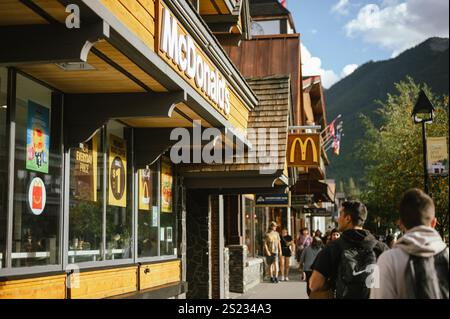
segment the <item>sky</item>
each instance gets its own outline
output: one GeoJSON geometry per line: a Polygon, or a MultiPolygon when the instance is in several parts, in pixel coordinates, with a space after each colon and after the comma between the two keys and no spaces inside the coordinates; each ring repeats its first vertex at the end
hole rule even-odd
{"type": "Polygon", "coordinates": [[[449,0],[287,0],[287,7],[292,13],[297,32],[301,34],[303,75],[321,75],[324,88],[328,88],[341,79],[350,74],[359,66],[371,60],[376,61],[389,59],[433,36],[444,37],[449,37],[449,0]]]}

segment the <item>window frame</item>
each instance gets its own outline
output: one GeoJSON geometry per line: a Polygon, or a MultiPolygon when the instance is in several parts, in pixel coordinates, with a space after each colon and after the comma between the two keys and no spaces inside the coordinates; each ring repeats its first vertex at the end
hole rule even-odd
{"type": "MultiPolygon", "coordinates": [[[[70,207],[70,148],[66,147],[64,120],[64,92],[57,89],[13,67],[8,67],[7,72],[7,104],[6,137],[8,157],[7,174],[8,182],[6,212],[6,224],[5,262],[5,266],[0,269],[0,278],[10,276],[23,276],[50,273],[67,273],[76,268],[83,270],[129,265],[136,265],[142,263],[153,263],[179,260],[179,241],[177,237],[178,228],[179,210],[177,199],[177,191],[178,183],[176,166],[171,163],[173,175],[173,214],[175,214],[175,220],[173,232],[174,236],[174,255],[160,256],[161,250],[160,232],[161,228],[161,165],[162,155],[157,161],[158,175],[158,256],[150,257],[138,257],[138,214],[137,169],[134,158],[134,129],[124,123],[126,127],[130,128],[131,138],[128,142],[131,147],[130,158],[132,169],[131,179],[132,205],[131,227],[132,233],[132,257],[125,259],[106,260],[75,263],[69,263],[69,229],[70,207]],[[12,243],[14,208],[15,148],[16,128],[15,124],[16,116],[17,79],[18,74],[52,91],[52,105],[54,95],[57,102],[61,107],[61,152],[62,156],[61,171],[61,184],[63,188],[60,198],[59,233],[57,237],[59,241],[58,263],[53,265],[17,267],[12,267],[12,243]]],[[[102,238],[106,239],[106,228],[107,190],[108,176],[104,173],[102,178],[103,188],[103,219],[102,238]]],[[[102,137],[103,167],[105,173],[108,168],[108,146],[106,142],[106,124],[100,128],[102,137]]],[[[102,255],[106,256],[106,241],[103,239],[102,250],[102,255]]]]}

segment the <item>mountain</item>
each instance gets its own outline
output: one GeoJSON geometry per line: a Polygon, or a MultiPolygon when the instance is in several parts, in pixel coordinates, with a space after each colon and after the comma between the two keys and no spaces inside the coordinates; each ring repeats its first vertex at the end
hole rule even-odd
{"type": "Polygon", "coordinates": [[[430,38],[424,42],[404,52],[393,59],[376,62],[371,61],[361,66],[353,73],[335,84],[325,92],[327,106],[328,120],[334,119],[338,114],[342,114],[342,119],[344,123],[344,136],[341,143],[341,156],[331,156],[331,163],[327,171],[328,178],[347,181],[349,177],[354,177],[355,181],[360,181],[363,176],[363,169],[364,163],[359,162],[355,157],[353,148],[356,142],[362,138],[364,134],[361,123],[358,118],[359,113],[367,115],[378,125],[379,121],[375,112],[378,106],[374,101],[378,100],[385,101],[388,93],[395,93],[394,84],[410,76],[418,83],[425,83],[436,93],[440,95],[448,95],[449,87],[449,38],[430,38]]]}

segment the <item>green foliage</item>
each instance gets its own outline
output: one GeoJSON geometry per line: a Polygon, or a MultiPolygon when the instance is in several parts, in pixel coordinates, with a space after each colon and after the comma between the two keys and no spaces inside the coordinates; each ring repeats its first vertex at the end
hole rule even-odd
{"type": "Polygon", "coordinates": [[[347,184],[345,188],[346,198],[349,200],[359,200],[360,198],[360,191],[356,184],[355,183],[354,179],[351,177],[350,177],[347,184]]]}
{"type": "MultiPolygon", "coordinates": [[[[367,204],[372,221],[378,217],[382,219],[382,225],[388,228],[394,228],[398,217],[398,205],[403,192],[410,188],[416,187],[423,189],[422,126],[414,123],[411,116],[412,109],[421,87],[408,77],[405,81],[396,84],[397,95],[389,94],[385,103],[379,102],[380,107],[378,111],[381,121],[381,126],[378,130],[373,123],[367,116],[361,115],[361,119],[365,129],[365,138],[357,146],[359,159],[366,164],[364,178],[365,188],[361,195],[362,200],[367,204]]],[[[448,177],[430,177],[430,187],[436,207],[438,222],[438,229],[443,233],[448,233],[449,191],[448,177]]],[[[439,97],[432,93],[428,87],[424,86],[425,91],[436,109],[435,118],[432,124],[427,125],[427,136],[432,137],[448,136],[449,129],[448,122],[448,96],[439,97]]]]}
{"type": "Polygon", "coordinates": [[[349,177],[353,177],[356,184],[363,188],[361,179],[366,163],[355,159],[356,143],[363,138],[365,126],[358,117],[359,112],[367,116],[378,128],[382,121],[376,111],[380,105],[374,101],[386,99],[387,94],[395,94],[396,90],[394,84],[404,80],[406,76],[410,76],[420,83],[426,83],[436,94],[448,94],[449,82],[448,72],[449,68],[449,39],[431,38],[421,44],[404,52],[395,58],[390,60],[366,63],[358,68],[354,73],[338,82],[325,92],[327,105],[327,116],[329,120],[334,119],[338,114],[342,114],[342,119],[344,123],[344,136],[341,143],[341,156],[330,156],[331,163],[327,170],[327,175],[337,181],[341,180],[347,181],[349,177]]]}

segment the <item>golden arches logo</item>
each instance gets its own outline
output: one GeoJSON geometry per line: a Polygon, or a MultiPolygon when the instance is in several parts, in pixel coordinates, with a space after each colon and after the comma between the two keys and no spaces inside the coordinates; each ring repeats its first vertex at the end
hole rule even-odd
{"type": "Polygon", "coordinates": [[[293,142],[291,147],[290,156],[290,161],[292,164],[295,160],[295,157],[297,144],[300,145],[301,155],[301,159],[302,161],[306,161],[306,153],[308,145],[310,143],[313,151],[313,162],[318,163],[319,159],[317,153],[317,148],[315,144],[313,138],[309,137],[304,141],[302,141],[301,138],[296,138],[293,142]]]}

